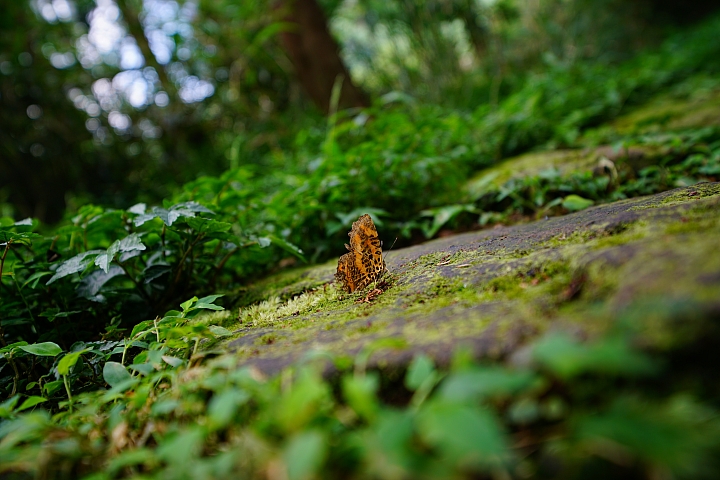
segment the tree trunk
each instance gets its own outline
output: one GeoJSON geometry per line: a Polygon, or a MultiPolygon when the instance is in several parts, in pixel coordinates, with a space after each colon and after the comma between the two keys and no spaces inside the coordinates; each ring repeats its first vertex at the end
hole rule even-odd
{"type": "Polygon", "coordinates": [[[316,0],[279,0],[276,5],[283,16],[283,20],[293,26],[281,34],[281,44],[292,63],[297,77],[306,92],[319,109],[328,114],[331,109],[331,95],[336,79],[342,78],[342,87],[338,103],[338,109],[369,106],[369,101],[365,93],[352,82],[348,71],[340,58],[338,45],[329,32],[325,15],[316,0]]]}

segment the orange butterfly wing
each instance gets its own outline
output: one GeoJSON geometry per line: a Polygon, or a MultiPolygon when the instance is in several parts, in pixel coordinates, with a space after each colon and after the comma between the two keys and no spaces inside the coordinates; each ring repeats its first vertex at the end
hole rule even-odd
{"type": "Polygon", "coordinates": [[[353,223],[351,231],[349,232],[350,244],[345,244],[349,252],[340,257],[335,277],[345,291],[350,292],[361,289],[380,278],[386,270],[386,265],[383,258],[381,245],[376,228],[370,216],[366,214],[353,223]]]}

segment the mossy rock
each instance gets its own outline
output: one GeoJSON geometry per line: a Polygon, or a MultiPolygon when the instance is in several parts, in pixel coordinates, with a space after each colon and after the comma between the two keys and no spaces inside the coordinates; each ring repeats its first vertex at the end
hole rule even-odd
{"type": "Polygon", "coordinates": [[[659,95],[649,102],[616,119],[604,128],[622,135],[674,130],[720,126],[720,83],[714,78],[699,76],[690,79],[659,95]]]}
{"type": "Polygon", "coordinates": [[[235,351],[240,362],[271,374],[288,365],[329,353],[332,357],[349,359],[372,352],[369,364],[381,367],[402,367],[418,352],[427,353],[440,363],[446,363],[460,347],[483,359],[521,355],[524,343],[548,330],[563,329],[588,338],[619,328],[632,330],[641,344],[651,349],[677,349],[696,341],[708,327],[708,319],[720,312],[720,183],[707,183],[595,207],[569,215],[521,225],[467,233],[388,253],[385,258],[390,272],[379,284],[381,295],[369,288],[352,294],[343,293],[332,281],[336,262],[285,273],[265,279],[266,301],[245,308],[224,322],[235,334],[216,347],[235,351]]]}
{"type": "Polygon", "coordinates": [[[484,170],[466,183],[465,190],[469,197],[475,199],[480,198],[484,193],[496,191],[504,184],[509,181],[530,177],[541,176],[546,172],[552,174],[567,175],[575,172],[602,171],[608,160],[617,168],[628,168],[636,172],[645,167],[655,164],[668,153],[665,149],[647,145],[618,148],[606,145],[594,148],[558,150],[543,152],[533,152],[510,158],[484,170]]]}

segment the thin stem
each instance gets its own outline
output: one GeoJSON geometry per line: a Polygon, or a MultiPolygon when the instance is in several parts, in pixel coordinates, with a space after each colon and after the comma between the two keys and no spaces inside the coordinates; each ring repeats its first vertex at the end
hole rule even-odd
{"type": "MultiPolygon", "coordinates": [[[[10,248],[11,241],[5,242],[5,248],[2,255],[0,259],[0,285],[4,287],[2,281],[2,277],[5,259],[10,248]]],[[[4,332],[0,326],[0,342],[4,346],[6,346],[6,343],[4,339],[4,332]]],[[[13,395],[15,391],[16,380],[13,389],[13,395]]]]}
{"type": "Polygon", "coordinates": [[[13,369],[13,370],[15,374],[13,378],[13,386],[12,391],[10,395],[11,396],[15,395],[15,394],[17,390],[17,383],[20,375],[16,365],[11,355],[7,357],[7,359],[13,369]]]}
{"type": "Polygon", "coordinates": [[[230,258],[231,256],[237,252],[240,248],[241,247],[236,247],[226,254],[220,262],[215,268],[215,273],[213,279],[213,284],[215,278],[218,274],[224,267],[226,263],[230,258]]]}
{"type": "Polygon", "coordinates": [[[32,325],[33,333],[37,333],[36,322],[31,310],[31,309],[16,279],[13,276],[13,281],[17,288],[19,294],[22,300],[25,305],[32,322],[32,325]]]}
{"type": "Polygon", "coordinates": [[[124,346],[123,351],[123,353],[121,359],[121,365],[124,365],[124,363],[127,351],[129,347],[128,346],[127,339],[123,339],[124,346]]]}
{"type": "Polygon", "coordinates": [[[72,396],[70,387],[68,377],[67,375],[63,375],[63,379],[69,401],[69,410],[72,411],[72,396]]]}
{"type": "Polygon", "coordinates": [[[163,259],[167,259],[166,248],[165,238],[166,232],[166,227],[164,223],[162,228],[161,235],[161,239],[162,253],[163,259]]]}
{"type": "Polygon", "coordinates": [[[196,337],[195,342],[195,343],[191,357],[191,358],[195,356],[197,352],[199,345],[200,337],[196,337]]]}
{"type": "Polygon", "coordinates": [[[0,282],[1,280],[5,261],[7,254],[10,249],[11,241],[7,241],[9,242],[6,242],[2,257],[0,259],[0,282]]]}
{"type": "Polygon", "coordinates": [[[132,282],[140,293],[143,298],[149,302],[151,302],[151,298],[134,277],[133,277],[125,266],[119,260],[117,263],[132,282]]]}
{"type": "Polygon", "coordinates": [[[179,262],[179,266],[173,284],[173,286],[179,282],[181,274],[183,270],[185,261],[187,257],[192,251],[194,247],[205,235],[205,233],[201,233],[194,241],[190,243],[190,244],[183,254],[179,262]]]}

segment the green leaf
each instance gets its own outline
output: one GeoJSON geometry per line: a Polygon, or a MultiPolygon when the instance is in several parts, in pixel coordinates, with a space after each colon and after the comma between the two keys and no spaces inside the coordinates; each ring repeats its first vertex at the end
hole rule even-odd
{"type": "Polygon", "coordinates": [[[43,389],[48,396],[52,396],[52,395],[63,387],[64,382],[61,380],[56,380],[58,381],[54,381],[48,382],[43,385],[43,389]]]}
{"type": "Polygon", "coordinates": [[[276,245],[288,252],[294,255],[304,262],[308,261],[305,259],[303,251],[298,247],[287,241],[275,235],[268,235],[267,237],[276,245]]]}
{"type": "Polygon", "coordinates": [[[45,271],[43,272],[37,272],[30,276],[23,284],[23,288],[29,284],[32,283],[31,287],[29,287],[33,289],[37,286],[39,279],[45,276],[53,274],[51,273],[53,272],[45,271]]]}
{"type": "Polygon", "coordinates": [[[59,375],[67,375],[70,373],[70,369],[75,365],[82,354],[86,353],[89,349],[84,349],[79,351],[66,354],[58,363],[57,368],[59,375]]]}
{"type": "Polygon", "coordinates": [[[75,273],[83,271],[91,262],[95,256],[106,253],[106,251],[100,250],[91,250],[77,255],[63,262],[58,268],[55,273],[45,285],[49,285],[59,279],[75,273]]]}
{"type": "Polygon", "coordinates": [[[313,430],[299,433],[290,438],[283,450],[283,458],[287,467],[288,480],[300,480],[314,478],[320,471],[327,454],[328,442],[324,433],[318,430],[313,430]]]}
{"type": "Polygon", "coordinates": [[[208,327],[214,336],[220,338],[233,335],[231,334],[233,333],[223,327],[217,326],[212,325],[208,327]]]}
{"type": "Polygon", "coordinates": [[[196,301],[199,303],[213,303],[219,298],[223,297],[225,295],[223,294],[216,294],[212,295],[209,295],[201,298],[196,301]]]}
{"type": "Polygon", "coordinates": [[[164,275],[172,271],[172,267],[168,265],[160,264],[155,264],[147,267],[143,272],[144,283],[148,284],[159,278],[164,275]]]}
{"type": "Polygon", "coordinates": [[[220,310],[224,310],[224,308],[220,306],[212,304],[218,299],[225,295],[220,294],[218,295],[210,295],[197,300],[197,303],[193,307],[193,309],[203,309],[220,310]]]}
{"type": "Polygon", "coordinates": [[[155,323],[151,320],[147,320],[139,323],[135,325],[131,333],[130,337],[133,338],[140,333],[144,331],[145,333],[149,332],[150,326],[151,328],[154,324],[155,323]]]}
{"type": "Polygon", "coordinates": [[[231,388],[222,391],[213,396],[208,405],[208,418],[212,429],[218,429],[227,427],[233,420],[239,407],[250,400],[250,394],[246,391],[235,388],[231,388]]]}
{"type": "Polygon", "coordinates": [[[115,256],[118,252],[120,248],[120,241],[116,241],[102,254],[98,255],[95,259],[94,264],[99,267],[107,274],[109,270],[109,265],[113,260],[115,256]]]}
{"type": "Polygon", "coordinates": [[[111,459],[106,468],[110,476],[109,478],[114,478],[119,471],[125,468],[143,464],[151,461],[156,457],[152,450],[144,448],[138,448],[123,451],[111,459]]]}
{"type": "Polygon", "coordinates": [[[15,243],[30,246],[33,239],[39,239],[43,236],[35,233],[25,232],[11,232],[3,229],[0,233],[0,243],[15,243]]]}
{"type": "Polygon", "coordinates": [[[195,296],[180,305],[183,312],[187,312],[192,306],[194,304],[198,301],[198,297],[195,296]]]}
{"type": "Polygon", "coordinates": [[[155,367],[150,363],[142,363],[130,365],[127,367],[146,376],[149,375],[155,371],[155,367]]]}
{"type": "Polygon", "coordinates": [[[407,388],[412,391],[416,390],[430,378],[435,378],[436,373],[433,361],[426,355],[422,354],[415,357],[408,368],[404,383],[407,388]]]}
{"type": "Polygon", "coordinates": [[[498,421],[490,411],[458,404],[450,404],[442,402],[435,402],[428,405],[418,414],[417,425],[421,438],[431,446],[437,448],[443,456],[453,463],[466,466],[491,465],[500,463],[506,460],[510,455],[507,439],[498,421]]]}
{"type": "Polygon", "coordinates": [[[52,342],[44,342],[40,343],[17,347],[28,353],[38,356],[47,356],[54,357],[61,353],[62,353],[62,349],[56,344],[52,342]]]}
{"type": "Polygon", "coordinates": [[[2,403],[0,403],[0,418],[8,418],[13,413],[15,405],[16,405],[20,398],[20,394],[18,394],[11,397],[2,403]]]}
{"type": "Polygon", "coordinates": [[[39,404],[47,401],[47,399],[43,397],[39,396],[30,396],[18,407],[16,411],[22,411],[33,407],[39,404]]]}
{"type": "Polygon", "coordinates": [[[10,352],[19,347],[23,346],[28,345],[28,343],[24,341],[19,341],[21,342],[15,342],[4,347],[0,348],[0,354],[4,354],[10,352]]]}
{"type": "Polygon", "coordinates": [[[144,214],[148,206],[144,203],[138,203],[129,208],[127,211],[129,213],[140,215],[144,214]]]}
{"type": "Polygon", "coordinates": [[[433,218],[432,225],[428,228],[424,228],[423,232],[427,238],[431,238],[448,222],[463,212],[477,212],[473,204],[455,204],[428,210],[421,211],[421,216],[428,216],[433,218]]]}
{"type": "Polygon", "coordinates": [[[134,233],[120,240],[117,247],[119,252],[143,251],[146,250],[146,246],[141,242],[139,234],[134,233]]]}
{"type": "Polygon", "coordinates": [[[112,387],[114,387],[122,382],[126,381],[132,378],[130,374],[124,366],[117,362],[109,361],[105,363],[103,370],[103,377],[106,382],[112,387]]]}
{"type": "Polygon", "coordinates": [[[573,211],[577,211],[585,209],[593,205],[594,201],[584,198],[574,194],[572,194],[565,197],[561,205],[568,210],[573,211]]]}
{"type": "Polygon", "coordinates": [[[536,378],[534,374],[528,371],[515,371],[500,367],[489,367],[475,368],[454,373],[444,380],[439,389],[439,397],[445,400],[453,402],[473,402],[491,397],[507,396],[515,394],[532,385],[536,378]]]}
{"type": "Polygon", "coordinates": [[[176,368],[180,366],[184,363],[184,360],[180,358],[175,357],[166,355],[164,355],[160,358],[169,365],[176,368]]]}
{"type": "Polygon", "coordinates": [[[217,220],[194,217],[196,218],[189,218],[187,222],[190,227],[199,232],[206,233],[212,238],[213,234],[228,232],[232,228],[232,224],[225,222],[215,221],[217,220]]]}
{"type": "Polygon", "coordinates": [[[558,333],[547,335],[533,344],[533,356],[536,360],[558,376],[568,378],[590,372],[632,376],[652,373],[657,367],[648,357],[641,353],[632,349],[627,339],[620,337],[610,337],[591,344],[581,344],[566,334],[558,333]]]}
{"type": "Polygon", "coordinates": [[[347,375],[342,378],[342,389],[344,398],[350,407],[361,417],[368,421],[374,420],[379,410],[377,395],[377,391],[379,386],[379,378],[375,371],[364,375],[347,375]]]}
{"type": "Polygon", "coordinates": [[[177,433],[166,436],[156,449],[157,455],[171,465],[185,465],[196,460],[201,451],[206,434],[206,429],[199,425],[192,425],[177,433]]]}
{"type": "Polygon", "coordinates": [[[199,302],[193,306],[193,309],[207,309],[211,310],[220,311],[224,310],[224,307],[221,306],[208,303],[201,303],[199,302]]]}
{"type": "Polygon", "coordinates": [[[182,404],[180,401],[173,399],[169,399],[165,400],[159,400],[154,403],[151,408],[151,416],[160,416],[165,415],[173,411],[182,404]]]}
{"type": "Polygon", "coordinates": [[[78,313],[82,313],[79,311],[68,311],[62,312],[57,308],[49,308],[38,315],[46,318],[51,322],[58,318],[65,318],[69,316],[78,313]]]}
{"type": "Polygon", "coordinates": [[[117,265],[113,265],[109,267],[108,271],[98,270],[92,272],[84,278],[82,280],[78,285],[76,292],[79,297],[90,299],[95,297],[103,286],[112,279],[117,276],[125,275],[124,269],[117,265]]]}
{"type": "Polygon", "coordinates": [[[160,218],[167,226],[171,226],[175,222],[182,217],[195,217],[195,213],[202,213],[215,214],[212,211],[195,202],[187,202],[175,205],[167,209],[157,207],[153,207],[149,213],[144,213],[137,216],[134,220],[135,226],[140,226],[150,220],[156,218],[160,218]]]}

